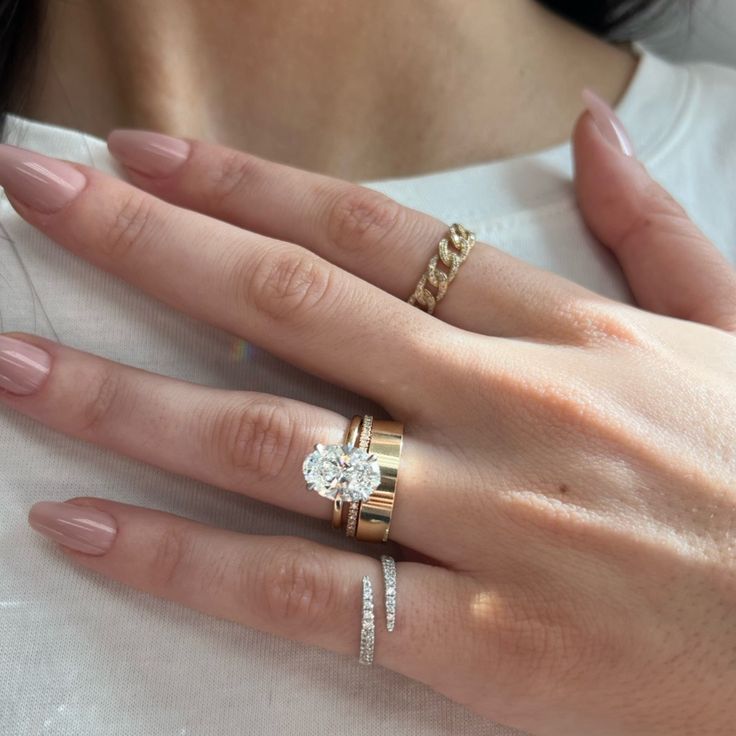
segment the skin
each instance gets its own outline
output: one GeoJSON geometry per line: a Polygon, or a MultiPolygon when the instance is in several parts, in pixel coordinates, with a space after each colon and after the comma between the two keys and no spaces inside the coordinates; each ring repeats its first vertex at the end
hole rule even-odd
{"type": "MultiPolygon", "coordinates": [[[[434,318],[391,295],[403,288],[381,264],[396,241],[403,242],[408,273],[419,273],[445,225],[365,188],[197,142],[178,172],[162,178],[128,172],[139,188],[78,165],[88,183],[70,204],[51,214],[36,211],[6,191],[19,214],[62,246],[197,318],[225,328],[317,375],[370,397],[405,425],[406,436],[392,536],[415,561],[399,562],[400,618],[394,634],[378,629],[377,662],[425,683],[490,718],[545,735],[730,734],[735,715],[736,585],[736,463],[730,440],[736,431],[736,274],[669,196],[652,182],[642,166],[607,142],[587,113],[576,129],[577,185],[581,208],[594,231],[618,258],[641,308],[616,303],[480,244],[473,252],[474,268],[463,268],[434,318]],[[254,219],[272,207],[284,214],[298,198],[305,204],[290,217],[254,219]],[[391,324],[391,360],[386,357],[385,332],[374,325],[391,324]]],[[[315,494],[298,493],[301,462],[316,441],[340,442],[347,420],[324,409],[268,395],[210,389],[133,369],[32,336],[20,336],[52,354],[51,374],[34,394],[1,397],[6,404],[62,432],[233,491],[328,520],[332,505],[315,494]]],[[[357,652],[358,597],[353,583],[366,573],[380,580],[377,560],[299,539],[240,535],[163,513],[100,499],[76,499],[111,515],[118,532],[110,549],[99,555],[68,552],[76,562],[112,578],[214,615],[347,654],[357,652]]]]}
{"type": "MultiPolygon", "coordinates": [[[[488,717],[545,736],[730,734],[736,714],[736,462],[731,441],[736,431],[736,273],[637,161],[608,143],[587,113],[575,128],[576,184],[580,207],[591,229],[619,260],[638,306],[619,304],[479,243],[433,318],[403,302],[446,225],[356,185],[193,140],[189,158],[169,177],[148,177],[129,169],[131,185],[78,165],[88,184],[74,200],[51,215],[32,208],[6,188],[10,201],[22,217],[67,249],[191,315],[230,331],[305,369],[374,400],[405,425],[406,436],[392,537],[413,561],[399,562],[400,620],[391,636],[378,628],[377,663],[412,677],[488,717]],[[383,267],[394,242],[404,243],[405,269],[383,267]],[[384,334],[375,324],[391,325],[391,359],[387,361],[384,334]]],[[[1,396],[3,403],[57,430],[230,490],[328,520],[332,505],[313,494],[299,493],[301,461],[316,441],[338,442],[347,419],[318,407],[270,396],[210,389],[136,370],[35,337],[21,336],[52,354],[51,373],[35,394],[1,396]]],[[[117,526],[115,541],[103,555],[67,552],[76,563],[150,593],[244,625],[355,655],[360,604],[353,583],[366,573],[380,580],[377,560],[299,539],[241,535],[151,510],[88,497],[71,503],[108,512],[117,526]]]]}
{"type": "Polygon", "coordinates": [[[408,175],[515,155],[565,141],[581,108],[579,90],[590,86],[610,102],[620,98],[637,65],[631,51],[609,45],[557,18],[531,0],[373,0],[369,3],[314,0],[79,0],[48,0],[47,30],[43,38],[40,68],[25,111],[30,117],[84,130],[104,138],[113,127],[137,127],[220,143],[273,160],[354,181],[408,175]],[[439,103],[450,96],[453,104],[439,103]]]}

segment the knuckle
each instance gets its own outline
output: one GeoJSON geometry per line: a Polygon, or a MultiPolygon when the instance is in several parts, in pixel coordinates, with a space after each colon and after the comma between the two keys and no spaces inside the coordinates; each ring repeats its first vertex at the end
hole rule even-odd
{"type": "Polygon", "coordinates": [[[323,630],[334,625],[334,612],[337,607],[337,584],[334,574],[325,560],[325,556],[314,545],[303,540],[293,539],[282,541],[278,547],[270,549],[267,563],[259,567],[257,585],[261,593],[265,616],[276,623],[281,630],[298,629],[303,632],[306,625],[308,631],[323,630]]]}
{"type": "Polygon", "coordinates": [[[617,343],[634,347],[643,348],[651,344],[652,340],[627,305],[572,298],[559,303],[555,310],[555,323],[564,324],[569,332],[568,339],[573,344],[581,346],[595,346],[603,344],[617,343]]]}
{"type": "Polygon", "coordinates": [[[565,591],[546,586],[546,593],[539,590],[520,591],[504,603],[495,605],[491,615],[478,617],[470,623],[474,641],[478,642],[484,661],[503,663],[503,671],[498,673],[503,684],[502,696],[506,717],[512,719],[529,705],[530,693],[534,693],[536,699],[549,705],[562,702],[580,687],[582,681],[594,674],[599,656],[604,657],[609,661],[613,655],[599,634],[586,624],[584,612],[571,610],[569,603],[558,601],[565,591]]]}
{"type": "Polygon", "coordinates": [[[665,190],[658,184],[652,180],[641,190],[639,199],[640,205],[633,213],[630,220],[622,225],[621,229],[614,238],[612,245],[616,251],[622,252],[640,242],[648,239],[652,231],[664,228],[679,228],[683,222],[689,222],[689,218],[680,204],[665,190]]]}
{"type": "Polygon", "coordinates": [[[368,254],[400,229],[406,209],[384,194],[356,185],[341,191],[330,204],[327,220],[327,234],[329,242],[335,249],[368,254]]]}
{"type": "Polygon", "coordinates": [[[111,420],[111,416],[120,404],[119,397],[121,386],[120,374],[114,368],[104,365],[93,374],[86,379],[86,391],[84,400],[79,405],[78,433],[82,435],[97,433],[111,420]]]}
{"type": "Polygon", "coordinates": [[[480,405],[494,407],[497,413],[526,434],[534,436],[534,440],[549,450],[553,447],[556,437],[572,435],[578,438],[583,437],[586,444],[611,435],[610,413],[601,398],[599,389],[576,375],[577,365],[573,365],[573,370],[565,369],[555,375],[546,375],[544,369],[523,373],[516,362],[505,368],[492,372],[477,381],[475,390],[477,399],[481,399],[480,405]]]}
{"type": "Polygon", "coordinates": [[[126,195],[120,206],[114,212],[106,229],[106,236],[101,243],[106,257],[113,261],[122,261],[129,258],[134,248],[143,244],[148,241],[153,219],[153,199],[142,192],[132,191],[126,195]]]}
{"type": "Polygon", "coordinates": [[[569,382],[539,379],[528,387],[524,396],[528,411],[537,417],[545,426],[566,432],[572,431],[576,434],[584,433],[592,438],[605,433],[610,425],[610,420],[600,403],[587,387],[569,382]]]}
{"type": "Polygon", "coordinates": [[[219,160],[217,165],[209,169],[210,180],[208,188],[212,198],[215,202],[219,203],[241,193],[250,182],[255,178],[256,170],[260,163],[259,158],[237,151],[228,151],[219,160]]]}
{"type": "Polygon", "coordinates": [[[287,410],[275,400],[261,399],[230,407],[222,412],[215,421],[215,428],[212,435],[216,454],[230,473],[237,477],[244,475],[251,480],[261,480],[281,477],[293,454],[297,424],[287,410]]]}
{"type": "MultiPolygon", "coordinates": [[[[244,277],[234,276],[244,291],[242,300],[251,304],[268,318],[277,321],[285,320],[308,319],[311,312],[316,309],[330,307],[326,303],[334,294],[333,273],[329,265],[307,251],[294,253],[292,248],[265,255],[244,277]]],[[[243,269],[235,269],[242,274],[243,269]]]]}
{"type": "Polygon", "coordinates": [[[189,576],[188,570],[192,544],[190,535],[179,526],[175,524],[165,526],[155,538],[149,569],[152,577],[151,584],[156,590],[165,591],[175,589],[181,580],[186,580],[189,576]]]}

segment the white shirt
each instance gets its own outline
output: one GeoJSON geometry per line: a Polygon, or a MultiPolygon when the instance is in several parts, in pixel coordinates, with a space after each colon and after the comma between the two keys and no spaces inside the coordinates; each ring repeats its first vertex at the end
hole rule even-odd
{"type": "MultiPolygon", "coordinates": [[[[166,736],[260,734],[291,736],[347,733],[363,736],[391,733],[395,736],[497,735],[514,733],[473,715],[418,684],[380,668],[362,668],[355,661],[207,617],[109,581],[72,565],[25,524],[29,507],[37,500],[63,500],[76,495],[95,495],[162,509],[208,523],[246,532],[302,535],[329,544],[348,544],[323,521],[309,519],[183,478],[58,434],[0,406],[0,678],[0,732],[13,736],[166,736]]],[[[218,330],[189,319],[69,253],[26,224],[2,196],[0,206],[0,330],[37,332],[62,343],[151,371],[214,386],[272,392],[329,407],[348,417],[370,408],[365,401],[319,381],[218,330]]],[[[407,205],[474,229],[480,242],[492,243],[520,258],[563,275],[607,296],[630,300],[617,263],[588,233],[577,210],[571,185],[571,152],[568,144],[535,154],[443,172],[368,184],[407,205]]],[[[675,67],[647,54],[618,109],[643,162],[673,192],[732,263],[736,256],[736,71],[709,65],[675,67]]],[[[104,141],[79,132],[11,117],[8,142],[116,173],[104,141]]]]}

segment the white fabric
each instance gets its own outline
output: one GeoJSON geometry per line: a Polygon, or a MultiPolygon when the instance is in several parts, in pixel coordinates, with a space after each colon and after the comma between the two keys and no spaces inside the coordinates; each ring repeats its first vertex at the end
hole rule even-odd
{"type": "MultiPolygon", "coordinates": [[[[0,732],[13,736],[139,736],[266,734],[292,735],[349,733],[361,736],[389,733],[399,736],[508,735],[512,730],[488,723],[420,686],[382,669],[359,667],[355,661],[209,618],[128,589],[73,566],[25,525],[27,510],[34,501],[90,494],[163,509],[201,521],[246,532],[298,534],[336,545],[342,541],[322,522],[307,519],[131,461],[53,432],[9,410],[0,408],[0,485],[4,505],[0,520],[0,732]]],[[[0,329],[36,332],[70,345],[152,371],[215,386],[267,391],[324,405],[349,416],[366,408],[364,400],[330,387],[217,330],[189,320],[66,252],[23,222],[3,197],[0,201],[0,329]]],[[[406,204],[473,228],[481,241],[491,242],[522,259],[564,275],[611,297],[629,298],[618,267],[584,227],[572,196],[570,148],[565,145],[533,155],[433,174],[369,184],[406,204]]],[[[646,54],[619,111],[644,161],[732,261],[736,259],[736,71],[705,65],[675,67],[646,54]]],[[[9,142],[115,172],[104,142],[86,134],[13,118],[9,142]]]]}
{"type": "Polygon", "coordinates": [[[692,2],[681,2],[671,3],[672,14],[666,23],[657,23],[655,33],[646,40],[647,47],[652,51],[672,60],[705,61],[736,66],[736,4],[731,0],[696,0],[692,2]]]}

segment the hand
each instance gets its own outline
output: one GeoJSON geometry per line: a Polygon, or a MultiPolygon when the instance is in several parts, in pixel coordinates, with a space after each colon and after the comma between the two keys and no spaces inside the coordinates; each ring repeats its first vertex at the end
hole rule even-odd
{"type": "MultiPolygon", "coordinates": [[[[618,303],[478,244],[433,318],[405,303],[446,225],[364,188],[204,144],[129,133],[112,134],[111,148],[125,163],[137,188],[89,169],[2,146],[0,180],[18,213],[61,245],[196,318],[231,331],[308,371],[373,399],[405,424],[406,437],[391,538],[422,562],[399,562],[399,622],[390,636],[378,626],[376,662],[424,682],[490,718],[545,735],[728,734],[736,718],[736,277],[728,264],[635,160],[613,148],[586,113],[576,127],[577,187],[581,208],[591,228],[618,258],[640,308],[618,303]]],[[[341,442],[348,420],[324,409],[273,396],[210,389],[132,369],[31,336],[0,339],[15,365],[5,373],[4,403],[56,429],[201,481],[328,520],[332,504],[304,490],[300,463],[316,442],[341,442]]],[[[75,562],[112,578],[213,615],[351,655],[357,654],[362,574],[380,580],[376,559],[296,539],[242,535],[114,501],[88,498],[33,507],[31,523],[63,545],[75,562]]]]}

